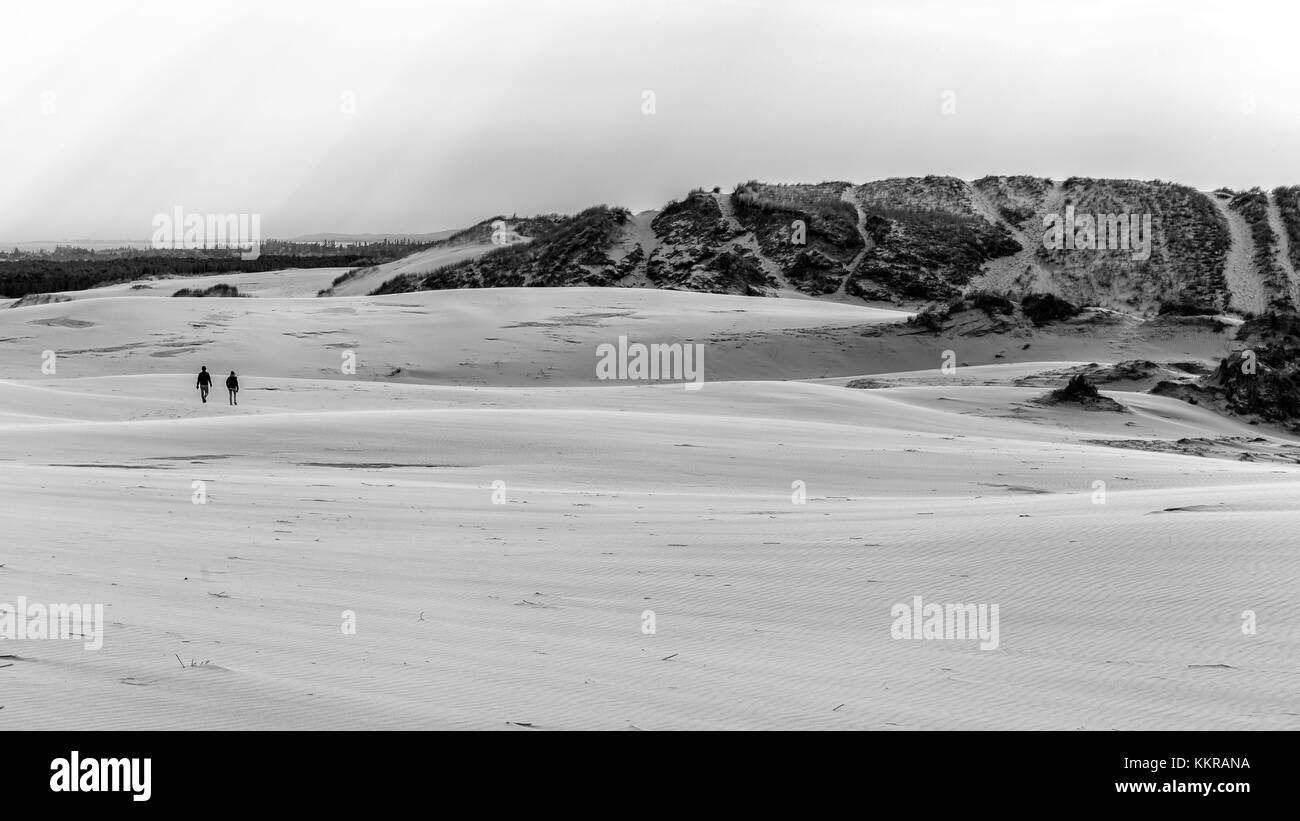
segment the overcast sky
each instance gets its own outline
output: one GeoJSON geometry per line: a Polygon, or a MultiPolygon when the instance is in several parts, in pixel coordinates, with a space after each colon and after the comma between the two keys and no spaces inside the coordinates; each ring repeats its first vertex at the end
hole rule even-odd
{"type": "Polygon", "coordinates": [[[815,2],[804,0],[654,2],[293,2],[66,2],[3,0],[0,14],[0,240],[148,238],[155,213],[260,213],[264,237],[313,232],[424,232],[463,226],[495,213],[571,212],[596,202],[651,209],[693,187],[764,181],[864,180],[931,173],[973,178],[988,174],[1161,178],[1207,188],[1300,183],[1300,50],[1294,46],[1298,5],[1286,2],[815,2]],[[654,114],[645,113],[644,91],[654,92],[654,114]]]}

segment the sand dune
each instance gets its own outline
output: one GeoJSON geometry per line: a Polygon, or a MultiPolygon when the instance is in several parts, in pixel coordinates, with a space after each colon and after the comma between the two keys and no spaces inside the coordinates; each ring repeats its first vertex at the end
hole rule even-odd
{"type": "Polygon", "coordinates": [[[331,296],[357,296],[369,294],[389,280],[398,276],[426,274],[442,266],[478,257],[496,247],[490,242],[448,246],[440,246],[421,251],[398,260],[362,270],[358,275],[335,287],[331,296]]]}
{"type": "MultiPolygon", "coordinates": [[[[0,317],[0,493],[7,540],[0,558],[0,601],[104,602],[108,627],[101,651],[68,640],[0,643],[0,728],[396,728],[535,729],[820,728],[1293,729],[1300,625],[1294,600],[1297,466],[1100,445],[1099,440],[1283,437],[1169,398],[1107,390],[1131,412],[1114,414],[1033,405],[1042,388],[1014,386],[1015,379],[1097,359],[1066,355],[1068,338],[1038,338],[1019,361],[964,368],[951,381],[929,364],[944,339],[862,337],[862,331],[902,315],[849,305],[653,291],[513,289],[406,294],[389,298],[199,300],[111,297],[7,310],[0,317]],[[706,342],[706,386],[598,383],[592,375],[594,344],[621,334],[648,341],[706,342]],[[997,652],[959,641],[893,640],[890,608],[917,595],[936,601],[999,603],[1002,631],[997,652]],[[240,406],[196,403],[191,375],[200,361],[244,375],[240,406]],[[847,389],[853,374],[888,375],[893,388],[847,389]],[[339,372],[339,350],[358,351],[357,374],[339,372]],[[41,374],[41,351],[59,351],[57,374],[41,374]],[[1259,635],[1242,635],[1241,611],[1258,613],[1259,635]],[[77,711],[47,710],[53,688],[77,711]],[[342,633],[344,610],[356,613],[356,635],[342,633]],[[643,633],[645,610],[654,611],[656,632],[643,633]],[[207,503],[192,503],[200,480],[207,503]]],[[[1209,341],[1174,336],[1123,343],[1177,355],[1209,341]]]]}
{"type": "Polygon", "coordinates": [[[333,279],[351,269],[345,268],[306,268],[259,272],[245,272],[203,276],[178,276],[139,280],[78,291],[57,292],[56,296],[79,300],[130,296],[135,297],[171,297],[176,291],[184,288],[198,290],[206,289],[219,284],[233,285],[243,294],[254,297],[314,297],[319,290],[328,287],[333,279]]]}
{"type": "Polygon", "coordinates": [[[196,372],[200,363],[219,370],[248,370],[263,376],[354,378],[340,371],[344,351],[355,353],[357,375],[467,384],[595,383],[596,347],[625,335],[640,342],[700,342],[731,337],[730,354],[705,362],[711,379],[805,376],[806,364],[797,360],[769,362],[747,355],[738,343],[742,335],[849,326],[856,328],[906,318],[906,313],[859,306],[635,289],[558,289],[518,288],[422,292],[381,297],[323,299],[107,298],[13,308],[0,315],[0,378],[38,376],[43,351],[58,351],[58,375],[76,376],[177,371],[178,360],[196,372]]]}

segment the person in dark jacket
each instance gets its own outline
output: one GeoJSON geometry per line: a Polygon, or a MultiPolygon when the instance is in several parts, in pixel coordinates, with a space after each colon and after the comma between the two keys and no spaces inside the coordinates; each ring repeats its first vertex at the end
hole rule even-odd
{"type": "Polygon", "coordinates": [[[206,366],[202,366],[200,372],[197,377],[196,388],[199,389],[201,397],[203,403],[206,403],[208,394],[212,383],[211,375],[206,371],[206,366]]]}
{"type": "Polygon", "coordinates": [[[231,405],[237,405],[237,394],[239,390],[239,384],[236,374],[233,370],[227,379],[225,383],[229,393],[231,405]]]}

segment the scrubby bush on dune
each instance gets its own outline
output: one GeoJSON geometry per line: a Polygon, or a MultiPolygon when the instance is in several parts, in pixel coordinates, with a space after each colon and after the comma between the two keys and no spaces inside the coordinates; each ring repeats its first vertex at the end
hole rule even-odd
{"type": "Polygon", "coordinates": [[[1068,301],[1050,293],[1027,294],[1021,301],[1021,310],[1030,321],[1039,326],[1055,321],[1071,318],[1079,314],[1081,309],[1068,301]]]}
{"type": "Polygon", "coordinates": [[[835,260],[818,250],[802,250],[795,255],[793,263],[785,272],[786,278],[802,292],[815,295],[834,293],[838,288],[846,273],[845,269],[835,260]]]}
{"type": "Polygon", "coordinates": [[[336,287],[357,277],[377,270],[377,266],[366,266],[351,269],[338,276],[334,279],[329,287],[321,289],[316,293],[318,297],[332,296],[336,287]]]}
{"type": "Polygon", "coordinates": [[[732,246],[716,252],[707,248],[696,249],[672,262],[665,262],[657,251],[647,262],[646,276],[656,287],[724,294],[724,293],[763,296],[776,284],[765,274],[759,261],[750,250],[732,246]]]}
{"type": "Polygon", "coordinates": [[[1127,412],[1126,408],[1113,400],[1101,395],[1095,386],[1091,384],[1082,373],[1073,375],[1066,385],[1038,398],[1037,402],[1044,405],[1075,404],[1086,410],[1098,410],[1118,412],[1127,412]]]}
{"type": "Polygon", "coordinates": [[[1014,303],[1005,296],[981,289],[973,291],[966,296],[966,301],[976,308],[982,310],[991,318],[995,314],[1009,315],[1014,313],[1015,309],[1014,303]]]}
{"type": "Polygon", "coordinates": [[[1300,371],[1279,354],[1281,348],[1265,347],[1258,350],[1251,349],[1231,352],[1207,382],[1222,390],[1229,409],[1240,414],[1256,415],[1265,421],[1295,424],[1300,421],[1300,371]]]}
{"type": "Polygon", "coordinates": [[[906,321],[907,325],[938,334],[944,330],[945,324],[954,312],[964,310],[966,306],[962,299],[958,298],[952,301],[930,303],[906,321]]]}
{"type": "MultiPolygon", "coordinates": [[[[654,287],[718,293],[765,295],[779,283],[769,278],[760,260],[748,248],[734,245],[731,241],[743,236],[745,228],[734,225],[726,218],[717,197],[707,193],[693,193],[683,201],[671,203],[655,216],[651,224],[661,243],[645,259],[645,277],[654,287]]],[[[737,208],[737,216],[743,223],[749,213],[737,208]]]]}
{"type": "Polygon", "coordinates": [[[236,287],[223,283],[219,283],[206,289],[198,289],[182,288],[174,293],[172,297],[213,297],[222,298],[247,296],[240,293],[236,287]]]}
{"type": "Polygon", "coordinates": [[[1091,384],[1083,374],[1075,374],[1064,387],[1055,390],[1049,395],[1056,401],[1081,401],[1100,398],[1100,394],[1096,387],[1091,384]]]}
{"type": "Polygon", "coordinates": [[[1300,315],[1293,311],[1275,311],[1266,312],[1258,317],[1242,324],[1239,328],[1236,336],[1238,340],[1247,341],[1253,338],[1261,338],[1293,343],[1300,337],[1300,315]]]}
{"type": "Polygon", "coordinates": [[[670,201],[653,219],[652,228],[665,244],[688,244],[700,242],[722,243],[736,235],[724,218],[717,199],[710,194],[696,190],[680,201],[670,201]]]}
{"type": "Polygon", "coordinates": [[[1274,199],[1278,207],[1283,225],[1288,237],[1290,261],[1295,268],[1300,269],[1300,185],[1275,188],[1273,192],[1274,199]]]}
{"type": "Polygon", "coordinates": [[[765,293],[765,289],[771,286],[756,257],[747,250],[732,247],[723,252],[711,263],[710,268],[713,273],[713,292],[718,293],[741,293],[752,296],[760,296],[765,293]]]}
{"type": "Polygon", "coordinates": [[[1180,316],[1200,316],[1215,315],[1219,312],[1212,306],[1200,305],[1181,300],[1170,300],[1161,302],[1156,315],[1163,316],[1171,315],[1180,316]]]}
{"type": "Polygon", "coordinates": [[[385,281],[378,287],[368,293],[372,296],[387,295],[411,292],[417,290],[417,278],[410,274],[400,274],[385,281]]]}
{"type": "Polygon", "coordinates": [[[62,294],[58,294],[44,293],[42,294],[29,294],[22,297],[9,307],[16,308],[45,304],[71,301],[72,297],[62,294]]]}
{"type": "Polygon", "coordinates": [[[963,297],[959,296],[943,301],[930,303],[906,322],[910,326],[936,333],[943,331],[949,321],[967,311],[981,311],[992,323],[984,321],[968,324],[960,333],[986,333],[993,329],[1002,332],[1019,323],[1021,314],[1039,326],[1051,320],[1073,316],[1080,311],[1075,306],[1050,294],[1038,294],[1027,296],[1017,312],[1017,304],[1006,296],[985,290],[975,290],[963,297]]]}
{"type": "Polygon", "coordinates": [[[1173,396],[1229,412],[1283,425],[1293,431],[1300,430],[1300,316],[1290,310],[1267,312],[1242,324],[1236,338],[1241,347],[1224,358],[1215,370],[1192,385],[1162,381],[1151,390],[1153,394],[1173,396]]]}

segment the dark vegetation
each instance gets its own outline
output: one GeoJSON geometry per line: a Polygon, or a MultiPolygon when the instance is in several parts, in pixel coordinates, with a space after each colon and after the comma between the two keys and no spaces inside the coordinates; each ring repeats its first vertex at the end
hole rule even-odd
{"type": "Polygon", "coordinates": [[[1226,412],[1281,425],[1294,433],[1300,432],[1300,318],[1293,310],[1272,310],[1241,324],[1235,339],[1242,346],[1223,359],[1215,370],[1191,385],[1163,380],[1152,389],[1152,393],[1176,397],[1195,404],[1203,404],[1226,412]]]}
{"type": "Polygon", "coordinates": [[[656,287],[718,293],[736,293],[750,295],[764,295],[777,284],[769,280],[756,256],[750,250],[731,246],[730,242],[744,233],[732,227],[724,216],[715,195],[697,189],[683,200],[671,202],[653,219],[652,226],[662,243],[646,260],[646,276],[656,287]]]}
{"type": "Polygon", "coordinates": [[[427,247],[429,243],[379,242],[349,246],[290,243],[272,240],[262,244],[261,254],[256,260],[241,260],[239,250],[198,249],[180,250],[129,249],[97,250],[61,247],[54,252],[0,252],[0,297],[21,297],[29,294],[76,290],[146,278],[178,277],[278,270],[291,268],[358,267],[378,264],[400,258],[427,247]]]}
{"type": "Polygon", "coordinates": [[[317,292],[318,297],[330,296],[336,287],[352,279],[375,270],[376,266],[366,266],[349,270],[338,276],[332,281],[330,286],[317,292]]]}
{"type": "Polygon", "coordinates": [[[954,306],[964,307],[960,300],[956,300],[955,303],[932,303],[926,306],[906,321],[907,325],[937,334],[941,333],[944,329],[946,321],[954,314],[954,306]]]}
{"type": "Polygon", "coordinates": [[[1288,423],[1293,426],[1300,422],[1300,319],[1294,311],[1271,311],[1244,323],[1238,329],[1237,340],[1245,346],[1226,357],[1208,381],[1222,392],[1230,410],[1237,413],[1255,415],[1266,421],[1288,423]]]}
{"type": "Polygon", "coordinates": [[[1037,326],[1073,317],[1081,312],[1080,308],[1052,294],[1029,294],[1018,304],[1005,295],[982,290],[975,290],[965,296],[929,304],[905,323],[920,329],[938,334],[944,330],[948,321],[961,313],[974,310],[982,311],[988,319],[994,320],[1006,327],[1006,323],[1015,321],[1022,317],[1037,326]]]}
{"type": "MultiPolygon", "coordinates": [[[[610,285],[620,278],[608,254],[630,216],[626,209],[601,205],[589,208],[572,217],[494,218],[458,235],[461,242],[490,240],[493,220],[504,219],[512,230],[534,239],[495,248],[477,258],[448,264],[423,275],[394,277],[372,293],[383,294],[411,291],[479,287],[610,285]]],[[[452,243],[456,236],[443,242],[452,243]]]]}
{"type": "Polygon", "coordinates": [[[824,183],[816,185],[772,185],[750,181],[736,186],[731,197],[737,220],[754,235],[761,251],[779,267],[794,287],[806,293],[817,295],[836,292],[849,271],[848,266],[864,246],[857,224],[857,209],[840,197],[849,183],[824,183]],[[796,220],[804,223],[803,242],[796,244],[795,226],[796,220]]]}
{"type": "Polygon", "coordinates": [[[972,307],[982,310],[991,318],[996,314],[1009,315],[1015,312],[1015,304],[1006,296],[983,290],[976,290],[967,295],[966,300],[972,307]]]}
{"type": "Polygon", "coordinates": [[[1063,404],[1079,405],[1083,410],[1119,412],[1128,412],[1124,406],[1109,398],[1101,395],[1096,387],[1090,383],[1084,374],[1080,373],[1071,377],[1065,386],[1054,390],[1036,400],[1038,404],[1051,406],[1063,404]]]}
{"type": "Polygon", "coordinates": [[[1037,293],[1026,295],[1021,301],[1021,309],[1026,318],[1038,327],[1052,322],[1071,318],[1080,313],[1081,309],[1072,303],[1052,293],[1037,293]]]}
{"type": "Polygon", "coordinates": [[[883,181],[858,187],[854,192],[865,213],[865,229],[872,242],[846,287],[847,293],[868,299],[897,298],[908,300],[945,299],[959,294],[963,286],[980,273],[985,262],[1023,250],[1002,225],[993,225],[970,209],[963,182],[945,176],[883,181]]]}
{"type": "Polygon", "coordinates": [[[1283,224],[1286,231],[1289,245],[1289,257],[1294,268],[1300,271],[1300,185],[1275,188],[1273,192],[1274,199],[1278,207],[1283,224]]]}
{"type": "Polygon", "coordinates": [[[1056,402],[1068,401],[1073,402],[1080,402],[1088,400],[1095,400],[1102,397],[1096,387],[1091,384],[1083,374],[1077,374],[1070,378],[1066,385],[1053,391],[1049,396],[1056,402]]]}
{"type": "Polygon", "coordinates": [[[171,295],[174,297],[236,297],[247,296],[240,293],[236,287],[225,283],[218,283],[206,289],[197,289],[183,288],[178,290],[171,295]]]}
{"type": "Polygon", "coordinates": [[[1224,271],[1231,239],[1227,221],[1206,195],[1187,186],[1159,181],[1118,180],[1071,177],[1063,182],[1066,202],[1074,205],[1077,214],[1151,215],[1152,239],[1150,258],[1143,260],[1132,259],[1132,250],[1116,249],[1081,250],[1038,248],[1037,255],[1048,265],[1066,275],[1063,279],[1070,284],[1066,297],[1087,304],[1108,304],[1121,299],[1132,309],[1153,310],[1162,301],[1169,300],[1223,308],[1228,295],[1224,271]]]}
{"type": "Polygon", "coordinates": [[[1214,315],[1219,312],[1211,305],[1200,305],[1180,300],[1170,300],[1161,302],[1157,311],[1157,316],[1201,316],[1214,315]]]}

